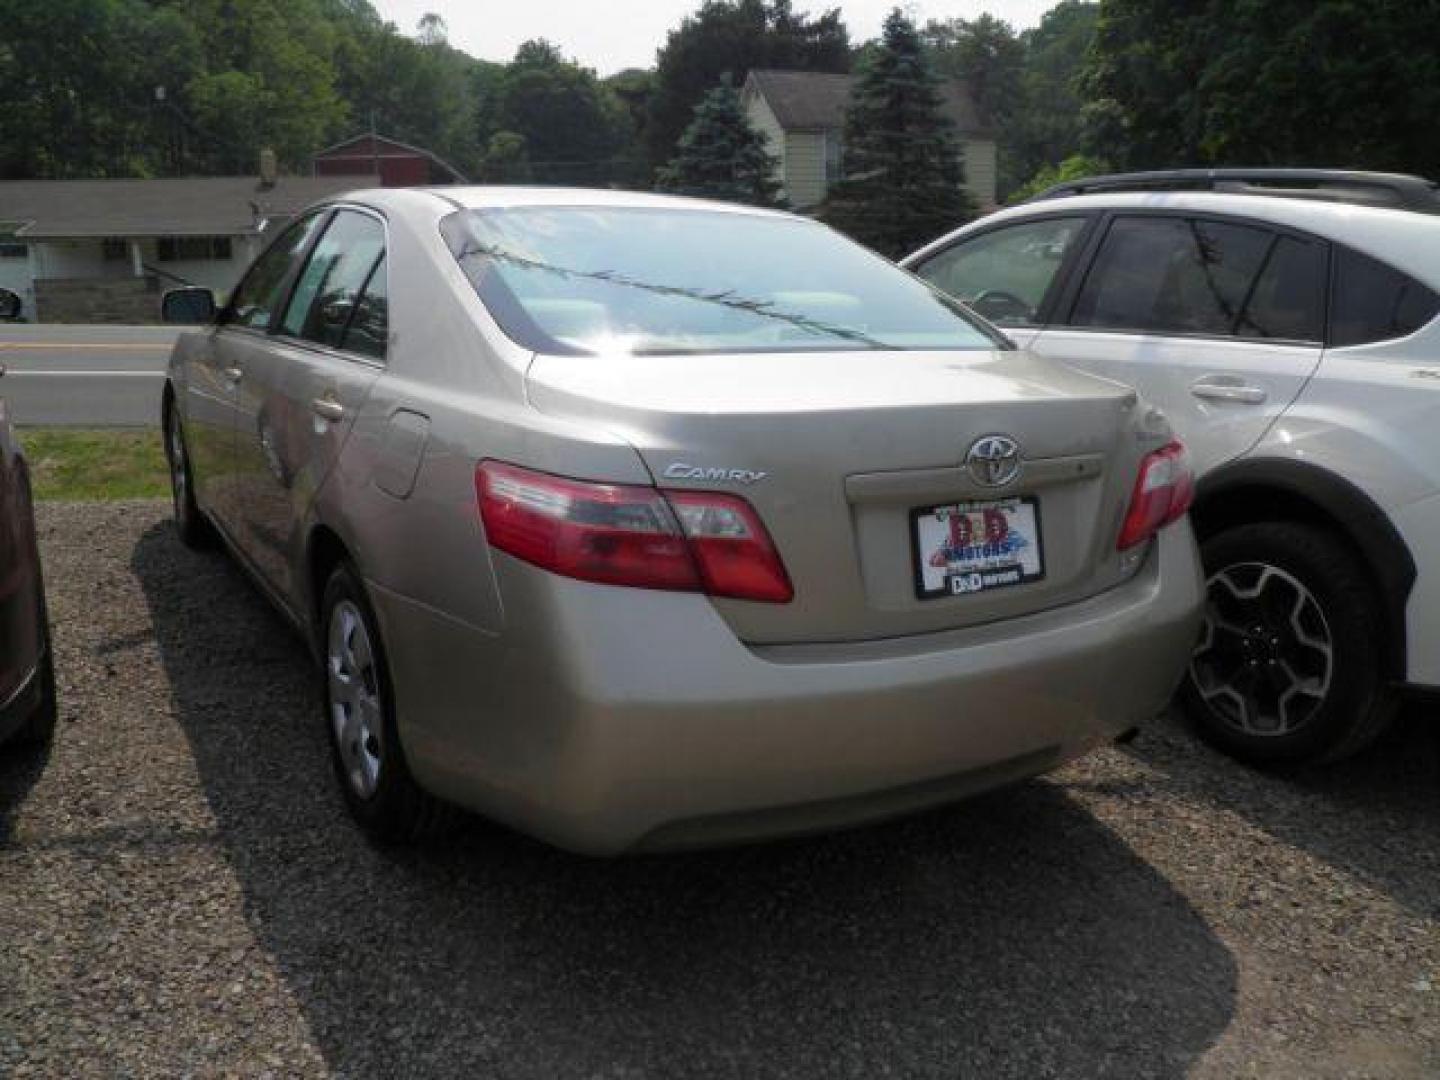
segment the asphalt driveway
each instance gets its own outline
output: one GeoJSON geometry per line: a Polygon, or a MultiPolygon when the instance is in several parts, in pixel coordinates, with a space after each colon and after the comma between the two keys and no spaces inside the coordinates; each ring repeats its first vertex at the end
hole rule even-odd
{"type": "Polygon", "coordinates": [[[1250,772],[1198,747],[1173,720],[1046,779],[913,820],[830,837],[721,852],[600,862],[568,856],[475,821],[443,848],[410,853],[373,848],[349,825],[330,777],[312,676],[298,641],[223,556],[183,550],[160,503],[44,505],[40,519],[64,699],[57,745],[45,756],[0,755],[0,1074],[584,1077],[1435,1076],[1440,1069],[1440,728],[1414,713],[1368,758],[1296,782],[1250,772]]]}

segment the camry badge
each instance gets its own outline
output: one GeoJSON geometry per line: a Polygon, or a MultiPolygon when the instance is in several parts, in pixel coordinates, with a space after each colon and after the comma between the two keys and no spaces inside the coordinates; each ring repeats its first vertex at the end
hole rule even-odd
{"type": "Polygon", "coordinates": [[[965,457],[964,463],[975,482],[990,487],[1002,487],[1012,482],[1019,476],[1022,465],[1019,444],[1013,439],[1004,435],[988,435],[975,440],[965,457]]]}
{"type": "Polygon", "coordinates": [[[667,479],[700,480],[712,482],[735,482],[750,485],[766,478],[768,472],[739,468],[703,467],[681,462],[670,464],[662,474],[667,479]]]}

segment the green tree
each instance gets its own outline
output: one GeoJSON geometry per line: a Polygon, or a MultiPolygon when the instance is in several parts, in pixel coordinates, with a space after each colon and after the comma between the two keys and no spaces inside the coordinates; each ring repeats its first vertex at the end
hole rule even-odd
{"type": "Polygon", "coordinates": [[[1000,186],[1002,198],[1019,182],[1080,153],[1084,140],[1079,79],[1094,39],[1100,4],[1086,0],[1064,0],[1044,14],[1037,26],[1022,33],[1021,42],[1025,54],[1021,90],[1022,104],[1003,135],[1000,186]]]}
{"type": "Polygon", "coordinates": [[[752,126],[743,110],[738,92],[727,77],[696,106],[693,120],[680,139],[676,156],[659,171],[657,187],[662,191],[765,206],[780,205],[782,188],[777,178],[778,160],[768,152],[764,136],[752,126]]]}
{"type": "Polygon", "coordinates": [[[494,133],[489,139],[481,169],[481,174],[486,183],[528,183],[533,179],[524,136],[512,131],[502,131],[494,133]]]}
{"type": "Polygon", "coordinates": [[[649,102],[645,135],[650,161],[655,167],[672,157],[679,138],[691,121],[694,108],[727,71],[739,86],[753,67],[839,72],[850,70],[849,38],[837,8],[812,19],[794,12],[789,0],[706,0],[697,12],[683,20],[658,51],[653,93],[649,102]]]}
{"type": "Polygon", "coordinates": [[[1433,174],[1440,170],[1440,147],[1429,133],[1440,102],[1440,24],[1433,4],[1403,4],[1369,0],[1104,0],[1085,77],[1087,138],[1093,151],[1123,167],[1248,164],[1321,165],[1391,169],[1433,174]]]}
{"type": "Polygon", "coordinates": [[[844,131],[844,178],[832,187],[820,216],[882,254],[895,257],[973,217],[976,208],[962,185],[963,165],[951,122],[941,111],[941,97],[920,36],[913,24],[896,7],[885,19],[881,41],[862,64],[846,113],[844,131]]]}
{"type": "Polygon", "coordinates": [[[497,87],[494,118],[498,130],[519,133],[524,139],[535,180],[544,183],[604,185],[610,181],[616,156],[623,156],[627,146],[628,117],[620,100],[600,83],[594,72],[564,58],[551,43],[541,40],[522,43],[497,87]]]}
{"type": "Polygon", "coordinates": [[[1044,166],[1025,183],[1010,193],[1009,202],[1016,205],[1058,184],[1104,174],[1111,171],[1109,164],[1103,160],[1083,155],[1074,155],[1053,166],[1044,166]]]}
{"type": "Polygon", "coordinates": [[[973,20],[954,18],[943,21],[932,20],[924,29],[923,36],[930,51],[934,68],[941,77],[963,80],[982,115],[999,129],[1010,125],[1022,107],[1026,49],[1013,27],[1008,23],[989,14],[982,14],[973,20]]]}

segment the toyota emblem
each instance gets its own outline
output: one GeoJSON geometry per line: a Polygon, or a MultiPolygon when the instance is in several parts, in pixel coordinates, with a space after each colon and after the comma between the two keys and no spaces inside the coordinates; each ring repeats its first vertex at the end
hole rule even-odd
{"type": "Polygon", "coordinates": [[[1005,435],[988,435],[975,440],[966,455],[964,463],[974,480],[979,484],[990,487],[1002,487],[1012,482],[1019,476],[1022,464],[1019,446],[1015,440],[1005,435]]]}

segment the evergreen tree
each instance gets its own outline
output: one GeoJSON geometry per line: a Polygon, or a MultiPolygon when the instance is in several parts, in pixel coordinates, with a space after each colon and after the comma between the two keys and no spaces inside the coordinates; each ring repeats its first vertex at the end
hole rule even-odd
{"type": "Polygon", "coordinates": [[[740,97],[727,76],[694,109],[693,119],[679,141],[676,155],[658,172],[658,190],[765,206],[780,205],[782,192],[777,177],[778,161],[767,151],[764,136],[752,126],[741,107],[740,97]]]}
{"type": "Polygon", "coordinates": [[[886,18],[881,42],[869,52],[860,69],[846,113],[844,129],[844,178],[832,186],[821,214],[826,221],[882,254],[896,257],[963,222],[975,213],[974,205],[963,185],[963,163],[951,120],[943,114],[937,80],[929,66],[920,34],[897,7],[886,18]]]}

